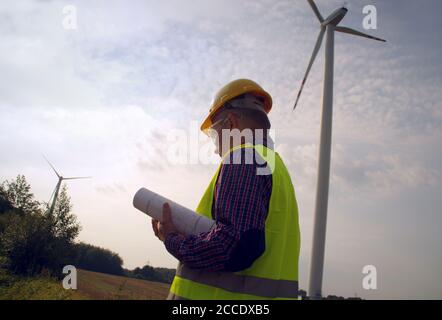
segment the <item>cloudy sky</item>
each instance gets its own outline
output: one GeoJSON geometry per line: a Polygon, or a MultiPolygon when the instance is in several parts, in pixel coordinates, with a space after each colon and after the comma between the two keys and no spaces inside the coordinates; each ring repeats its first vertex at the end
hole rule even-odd
{"type": "MultiPolygon", "coordinates": [[[[270,115],[277,148],[290,170],[298,199],[302,237],[300,264],[300,286],[307,289],[314,206],[323,66],[323,50],[319,55],[296,112],[292,112],[292,106],[319,29],[317,21],[305,0],[209,1],[205,0],[125,1],[1,1],[0,7],[0,180],[10,179],[25,173],[38,200],[49,200],[57,179],[41,155],[46,155],[64,176],[91,175],[92,179],[68,183],[74,209],[83,227],[79,240],[108,248],[120,253],[128,269],[149,263],[155,266],[175,267],[177,262],[154,236],[148,218],[132,207],[132,196],[140,186],[145,186],[191,208],[195,207],[216,168],[216,158],[207,147],[207,140],[197,134],[198,125],[206,114],[214,92],[230,80],[246,77],[258,81],[274,98],[274,107],[270,115]],[[68,4],[75,7],[77,18],[77,29],[65,28],[68,4]],[[188,161],[177,161],[169,148],[180,140],[188,161]],[[193,136],[200,140],[196,147],[189,142],[193,136]],[[179,131],[185,139],[177,139],[179,131]]],[[[323,293],[369,298],[442,298],[442,232],[442,60],[440,1],[389,1],[359,0],[348,3],[349,12],[341,24],[362,30],[363,6],[376,5],[378,30],[365,31],[388,40],[386,44],[342,34],[336,34],[334,117],[329,211],[323,293]],[[362,267],[373,264],[377,269],[377,290],[362,289],[362,267]]],[[[320,9],[325,16],[344,2],[317,0],[320,9]]]]}

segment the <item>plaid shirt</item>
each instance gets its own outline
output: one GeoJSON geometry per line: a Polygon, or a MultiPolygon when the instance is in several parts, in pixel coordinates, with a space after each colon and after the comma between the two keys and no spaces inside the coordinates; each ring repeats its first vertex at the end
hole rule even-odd
{"type": "Polygon", "coordinates": [[[242,148],[231,153],[232,158],[241,157],[239,164],[223,162],[216,182],[212,207],[212,217],[216,222],[215,226],[208,232],[201,233],[197,235],[184,236],[176,233],[169,234],[165,240],[166,249],[182,263],[189,267],[209,271],[223,271],[234,272],[248,268],[265,251],[265,222],[268,212],[272,186],[272,175],[257,175],[257,169],[263,165],[254,161],[250,162],[245,161],[245,150],[255,150],[250,148],[242,148]]]}

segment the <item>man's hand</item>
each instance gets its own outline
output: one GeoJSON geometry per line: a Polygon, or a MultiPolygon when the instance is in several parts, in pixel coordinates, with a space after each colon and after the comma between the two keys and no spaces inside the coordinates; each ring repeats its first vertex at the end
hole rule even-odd
{"type": "Polygon", "coordinates": [[[175,232],[175,233],[179,233],[172,221],[171,213],[171,209],[168,203],[164,203],[166,204],[163,204],[163,210],[162,214],[163,216],[163,220],[161,223],[160,221],[156,219],[152,219],[152,227],[155,234],[160,240],[164,242],[168,234],[175,232]]]}

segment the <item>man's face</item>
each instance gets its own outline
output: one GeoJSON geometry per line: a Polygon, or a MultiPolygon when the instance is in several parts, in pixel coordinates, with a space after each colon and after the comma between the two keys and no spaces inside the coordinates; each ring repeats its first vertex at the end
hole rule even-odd
{"type": "Polygon", "coordinates": [[[215,145],[215,153],[222,157],[222,151],[221,153],[222,147],[222,129],[224,128],[224,124],[226,120],[225,118],[218,116],[221,114],[217,114],[219,115],[215,117],[213,117],[212,121],[213,125],[210,128],[208,133],[212,140],[215,145]]]}
{"type": "MultiPolygon", "coordinates": [[[[221,158],[224,152],[230,149],[228,145],[230,143],[230,139],[225,139],[228,141],[223,141],[223,130],[231,130],[235,127],[234,123],[235,123],[235,113],[224,110],[218,113],[217,113],[212,117],[212,121],[213,125],[209,128],[209,135],[214,143],[216,148],[215,151],[221,158]]],[[[227,134],[226,136],[228,137],[231,135],[227,134]]]]}

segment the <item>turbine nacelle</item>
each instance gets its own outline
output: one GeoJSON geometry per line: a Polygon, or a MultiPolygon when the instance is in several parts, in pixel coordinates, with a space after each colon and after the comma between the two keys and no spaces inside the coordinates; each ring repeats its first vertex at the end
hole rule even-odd
{"type": "Polygon", "coordinates": [[[293,109],[295,109],[299,101],[302,92],[310,71],[320,48],[327,28],[326,27],[330,25],[334,26],[333,31],[344,33],[379,41],[384,42],[386,40],[369,35],[353,29],[347,27],[339,26],[338,25],[346,15],[348,11],[347,7],[342,7],[337,9],[330,14],[326,19],[324,19],[314,1],[312,0],[307,0],[320,23],[321,27],[315,46],[306,71],[296,98],[296,100],[293,109]]]}
{"type": "Polygon", "coordinates": [[[337,9],[330,14],[321,24],[324,27],[330,24],[331,25],[337,26],[342,20],[344,18],[348,11],[348,9],[344,7],[337,9]]]}

